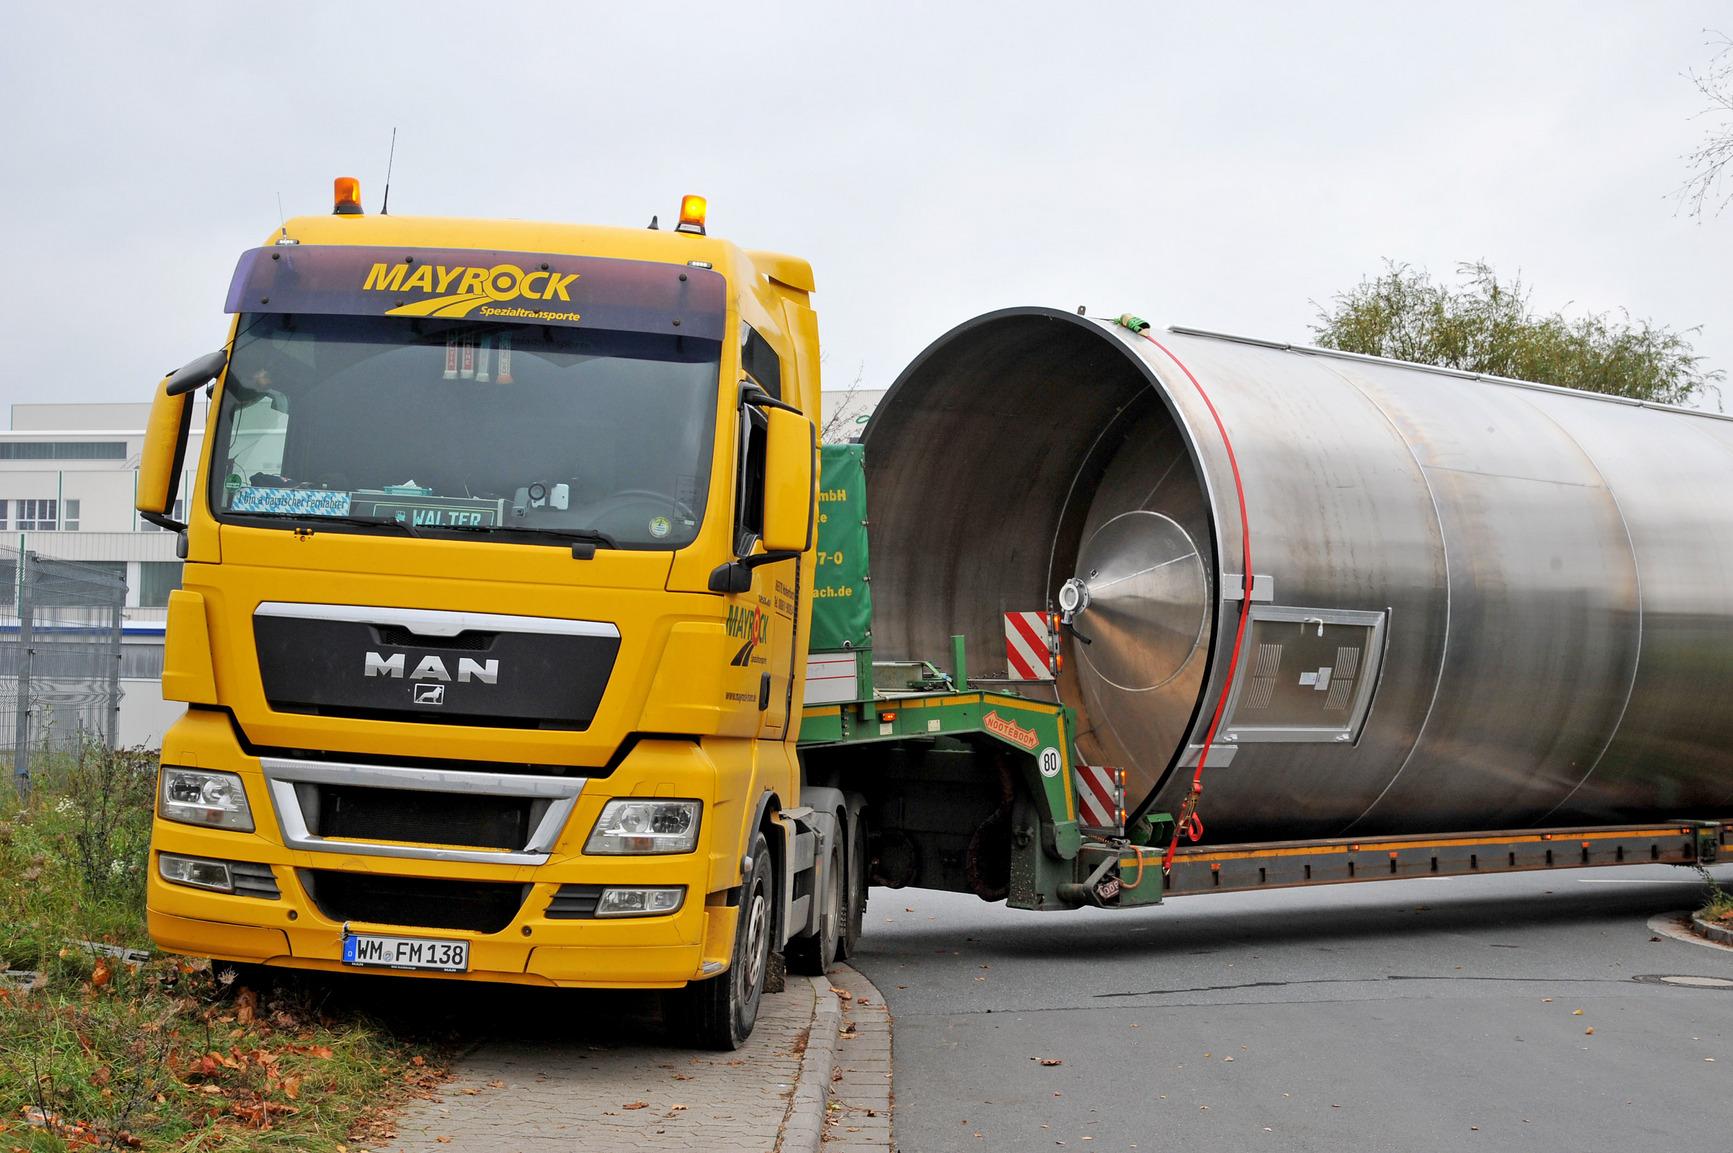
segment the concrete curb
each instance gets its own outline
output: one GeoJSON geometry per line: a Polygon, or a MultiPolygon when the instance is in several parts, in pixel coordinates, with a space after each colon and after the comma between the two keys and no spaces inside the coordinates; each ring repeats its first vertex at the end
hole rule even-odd
{"type": "Polygon", "coordinates": [[[815,1007],[800,1071],[777,1144],[780,1153],[817,1153],[823,1140],[828,1099],[842,1014],[840,1000],[833,991],[829,977],[809,977],[815,996],[815,1007]]]}
{"type": "Polygon", "coordinates": [[[1654,934],[1683,943],[1724,953],[1733,952],[1733,944],[1724,944],[1709,938],[1698,931],[1693,921],[1692,913],[1688,909],[1656,915],[1647,920],[1647,928],[1654,934]]]}
{"type": "Polygon", "coordinates": [[[1692,927],[1695,932],[1711,941],[1724,945],[1733,946],[1733,928],[1726,927],[1710,923],[1697,914],[1693,914],[1691,918],[1692,927]]]}

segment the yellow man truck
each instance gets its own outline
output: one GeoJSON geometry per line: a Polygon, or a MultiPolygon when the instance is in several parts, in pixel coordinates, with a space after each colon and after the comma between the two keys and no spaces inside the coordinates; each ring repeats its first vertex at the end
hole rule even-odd
{"type": "Polygon", "coordinates": [[[140,513],[180,535],[185,585],[170,598],[163,692],[188,710],[164,738],[148,897],[150,933],[163,948],[243,964],[563,986],[667,988],[701,1044],[732,1048],[748,1036],[778,958],[815,974],[856,946],[869,882],[962,890],[1027,909],[1148,906],[1176,893],[1635,861],[1708,862],[1725,846],[1733,789],[1724,710],[1684,710],[1679,698],[1726,699],[1733,604],[1701,598],[1719,554],[1673,550],[1651,525],[1727,542],[1723,506],[1678,496],[1727,472],[1726,422],[1394,364],[1038,308],[991,314],[948,333],[902,374],[859,444],[818,451],[819,353],[809,265],[707,236],[703,201],[688,196],[672,230],[366,215],[354,180],[338,180],[333,214],[293,219],[241,259],[229,290],[230,340],[159,384],[139,476],[140,513]],[[172,518],[197,390],[212,396],[192,500],[172,518]],[[1519,457],[1465,432],[1464,420],[1528,437],[1519,457]],[[1659,452],[1639,468],[1625,458],[1647,436],[1659,452]]]}

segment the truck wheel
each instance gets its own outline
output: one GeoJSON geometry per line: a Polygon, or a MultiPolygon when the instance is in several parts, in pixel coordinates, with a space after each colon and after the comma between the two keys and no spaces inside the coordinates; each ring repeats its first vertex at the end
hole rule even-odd
{"type": "Polygon", "coordinates": [[[850,831],[850,845],[843,889],[844,907],[836,957],[840,960],[848,960],[856,955],[863,930],[868,887],[867,832],[863,815],[858,817],[850,831]]]}
{"type": "Polygon", "coordinates": [[[790,970],[798,974],[822,976],[836,958],[839,934],[843,915],[843,856],[840,844],[832,845],[818,914],[819,928],[813,935],[790,940],[785,950],[785,956],[790,970]]]}
{"type": "Polygon", "coordinates": [[[752,869],[742,883],[739,918],[729,971],[720,975],[688,985],[684,991],[692,1039],[703,1048],[726,1051],[736,1049],[750,1036],[756,1020],[768,970],[772,927],[772,886],[768,843],[761,832],[754,837],[750,853],[752,869]]]}

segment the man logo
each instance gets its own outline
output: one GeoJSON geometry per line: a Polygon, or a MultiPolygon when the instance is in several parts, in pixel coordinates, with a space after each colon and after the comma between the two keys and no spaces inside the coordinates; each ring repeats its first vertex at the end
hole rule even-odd
{"type": "Polygon", "coordinates": [[[445,702],[445,685],[437,683],[422,683],[413,686],[413,700],[415,704],[422,705],[442,706],[445,702]]]}
{"type": "MultiPolygon", "coordinates": [[[[500,664],[498,659],[477,660],[463,656],[457,660],[456,683],[467,683],[473,680],[485,684],[497,684],[500,664]]],[[[402,679],[406,673],[406,654],[393,652],[389,657],[369,650],[364,656],[364,677],[388,677],[402,679]]],[[[449,683],[454,679],[440,656],[430,654],[422,658],[415,668],[407,674],[411,681],[435,681],[449,683]]]]}

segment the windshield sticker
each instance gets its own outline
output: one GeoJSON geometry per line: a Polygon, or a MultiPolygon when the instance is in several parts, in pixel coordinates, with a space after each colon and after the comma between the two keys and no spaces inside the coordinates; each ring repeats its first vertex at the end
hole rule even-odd
{"type": "Polygon", "coordinates": [[[483,337],[479,343],[477,365],[475,379],[477,383],[490,383],[491,376],[492,337],[483,337]]]}
{"type": "Polygon", "coordinates": [[[356,491],[352,497],[352,510],[357,515],[389,518],[418,527],[469,526],[493,526],[503,522],[505,501],[496,499],[453,497],[413,494],[404,486],[393,486],[379,491],[356,491]]]}
{"type": "Polygon", "coordinates": [[[345,516],[351,513],[351,498],[348,492],[319,489],[271,487],[243,485],[230,488],[230,511],[313,516],[345,516]]]}
{"type": "Polygon", "coordinates": [[[225,306],[228,312],[313,313],[547,323],[674,335],[720,341],[725,313],[725,282],[721,273],[684,264],[555,254],[545,255],[485,251],[384,248],[338,245],[255,248],[242,256],[225,306]]]}
{"type": "Polygon", "coordinates": [[[510,333],[503,333],[498,336],[499,364],[496,380],[498,384],[507,385],[514,383],[511,368],[512,350],[511,337],[510,333]]]}
{"type": "Polygon", "coordinates": [[[443,379],[448,380],[457,379],[461,339],[455,332],[447,336],[443,379]]]}
{"type": "Polygon", "coordinates": [[[660,539],[667,537],[671,531],[672,525],[668,517],[659,515],[652,518],[648,524],[648,529],[653,538],[660,539]]]}

